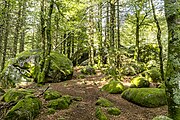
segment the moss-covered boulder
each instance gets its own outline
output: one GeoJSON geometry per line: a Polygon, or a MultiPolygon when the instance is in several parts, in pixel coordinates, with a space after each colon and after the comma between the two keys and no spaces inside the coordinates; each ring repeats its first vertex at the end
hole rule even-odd
{"type": "Polygon", "coordinates": [[[114,80],[112,80],[107,84],[102,87],[103,92],[104,91],[106,91],[112,94],[119,94],[123,92],[125,88],[123,84],[121,82],[114,80]]]}
{"type": "Polygon", "coordinates": [[[61,96],[63,97],[54,100],[50,100],[47,106],[49,107],[47,108],[60,109],[67,109],[72,102],[72,97],[68,95],[64,96],[61,96]]]}
{"type": "Polygon", "coordinates": [[[123,98],[131,102],[141,106],[151,108],[155,107],[159,107],[167,104],[165,91],[164,89],[152,88],[130,88],[126,90],[122,93],[122,98],[123,98]]]}
{"type": "Polygon", "coordinates": [[[3,94],[2,101],[8,102],[12,102],[12,101],[16,102],[20,100],[21,99],[25,98],[25,96],[32,95],[32,94],[34,91],[33,90],[19,89],[20,90],[16,89],[12,89],[8,90],[4,95],[3,94]]]}
{"type": "Polygon", "coordinates": [[[121,114],[121,113],[120,109],[119,109],[115,107],[110,107],[112,108],[108,108],[108,114],[117,116],[121,114]]]}
{"type": "Polygon", "coordinates": [[[101,109],[102,108],[97,107],[96,110],[95,114],[97,119],[100,120],[108,120],[107,116],[105,114],[101,109]]]}
{"type": "Polygon", "coordinates": [[[81,71],[81,73],[82,73],[86,75],[92,75],[96,74],[96,72],[94,68],[90,66],[88,66],[84,67],[81,71]]]}
{"type": "Polygon", "coordinates": [[[150,83],[145,77],[136,77],[132,79],[131,82],[131,87],[139,87],[137,88],[149,87],[150,83]]]}
{"type": "MultiPolygon", "coordinates": [[[[30,82],[34,81],[37,82],[38,78],[38,77],[42,76],[41,73],[42,63],[43,65],[42,58],[42,51],[38,50],[27,50],[29,51],[25,51],[17,55],[17,57],[9,60],[6,62],[5,67],[2,72],[0,78],[1,76],[1,85],[2,83],[3,87],[10,86],[14,87],[17,83],[22,82],[30,82]]],[[[73,74],[73,65],[71,61],[65,56],[54,51],[51,51],[50,56],[48,57],[50,61],[50,66],[48,74],[45,75],[45,82],[59,82],[59,81],[71,79],[73,74]]]]}
{"type": "Polygon", "coordinates": [[[174,120],[166,116],[161,116],[163,115],[159,116],[158,116],[152,119],[153,120],[174,120]]]}
{"type": "Polygon", "coordinates": [[[96,101],[96,105],[104,107],[112,107],[113,105],[113,103],[106,99],[102,97],[101,97],[96,101]]]}
{"type": "Polygon", "coordinates": [[[161,80],[161,74],[157,68],[152,68],[152,69],[145,71],[141,74],[145,77],[146,77],[149,82],[160,82],[161,80]]]}
{"type": "Polygon", "coordinates": [[[40,100],[36,98],[24,98],[26,99],[22,99],[14,106],[8,111],[5,117],[5,120],[32,120],[36,117],[35,116],[39,114],[40,110],[42,104],[40,100]]]}
{"type": "Polygon", "coordinates": [[[61,97],[61,94],[57,91],[53,91],[49,90],[45,92],[44,95],[44,99],[47,100],[51,100],[56,99],[61,97]]]}

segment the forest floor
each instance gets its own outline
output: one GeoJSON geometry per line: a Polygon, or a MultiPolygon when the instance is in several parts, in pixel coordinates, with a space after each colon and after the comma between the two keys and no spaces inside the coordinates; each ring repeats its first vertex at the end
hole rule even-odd
{"type": "MultiPolygon", "coordinates": [[[[35,120],[97,120],[96,116],[95,118],[96,104],[95,106],[96,101],[99,97],[103,97],[113,102],[116,107],[120,108],[121,112],[122,113],[118,116],[109,116],[106,114],[110,119],[111,120],[152,120],[152,118],[158,115],[166,115],[167,113],[167,106],[160,107],[156,108],[147,108],[138,106],[123,99],[120,94],[109,94],[106,92],[100,91],[100,87],[106,83],[108,82],[100,80],[105,76],[99,71],[98,70],[96,75],[88,75],[84,77],[86,78],[80,79],[79,80],[77,76],[81,73],[79,69],[75,69],[74,76],[72,80],[70,80],[58,83],[50,83],[50,89],[59,91],[62,95],[68,95],[82,97],[82,101],[74,102],[70,105],[69,109],[62,110],[58,110],[53,114],[47,115],[47,110],[45,106],[45,104],[41,112],[41,114],[39,114],[35,120]]],[[[47,88],[48,84],[47,84],[40,89],[44,89],[47,88]]]]}

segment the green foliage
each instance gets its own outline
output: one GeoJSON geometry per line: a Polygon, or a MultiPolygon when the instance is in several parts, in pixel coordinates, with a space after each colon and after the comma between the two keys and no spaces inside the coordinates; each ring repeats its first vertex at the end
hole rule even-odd
{"type": "Polygon", "coordinates": [[[130,88],[126,90],[122,93],[122,98],[123,98],[138,105],[145,107],[153,108],[154,107],[159,107],[167,104],[165,91],[164,89],[152,88],[130,88]]]}
{"type": "Polygon", "coordinates": [[[159,49],[157,44],[144,44],[146,45],[142,45],[140,48],[140,61],[143,62],[147,63],[148,61],[153,60],[158,61],[159,49]]]}
{"type": "Polygon", "coordinates": [[[95,114],[98,119],[99,120],[108,120],[107,116],[105,115],[101,109],[102,108],[97,107],[96,109],[96,113],[95,114]]]}
{"type": "Polygon", "coordinates": [[[153,120],[172,120],[172,119],[166,116],[161,116],[163,115],[159,116],[158,116],[152,119],[153,120]]]}
{"type": "Polygon", "coordinates": [[[51,91],[49,90],[45,92],[44,95],[44,99],[47,100],[51,100],[56,99],[61,97],[61,94],[57,91],[51,91]]]}
{"type": "Polygon", "coordinates": [[[112,94],[119,94],[123,92],[125,88],[123,84],[120,82],[115,80],[111,80],[110,82],[102,87],[102,90],[106,91],[112,94]]]}
{"type": "Polygon", "coordinates": [[[147,78],[149,82],[160,82],[161,80],[161,74],[157,68],[152,68],[152,69],[145,71],[142,73],[142,76],[146,77],[146,80],[147,78]]]}
{"type": "Polygon", "coordinates": [[[9,110],[6,115],[5,120],[31,120],[35,118],[35,116],[37,116],[39,112],[42,105],[41,101],[36,98],[24,98],[26,99],[21,99],[18,103],[9,110]]]}
{"type": "Polygon", "coordinates": [[[57,111],[56,110],[52,108],[48,108],[48,114],[53,114],[57,111]]]}
{"type": "Polygon", "coordinates": [[[0,96],[4,95],[5,93],[5,92],[0,86],[0,96]]]}
{"type": "Polygon", "coordinates": [[[118,108],[114,107],[110,107],[112,108],[108,108],[108,114],[117,116],[121,114],[121,112],[118,108]]]}
{"type": "Polygon", "coordinates": [[[96,102],[96,105],[104,107],[112,107],[113,105],[113,103],[108,100],[104,98],[100,97],[96,102]]]}
{"type": "Polygon", "coordinates": [[[30,95],[35,91],[22,89],[19,90],[15,89],[11,89],[9,90],[3,95],[2,100],[6,102],[14,102],[12,101],[16,102],[20,100],[21,99],[25,98],[25,96],[30,95]]]}
{"type": "Polygon", "coordinates": [[[96,74],[96,72],[94,68],[90,66],[88,66],[84,67],[81,71],[81,73],[82,73],[86,75],[92,75],[96,74]]]}
{"type": "Polygon", "coordinates": [[[145,87],[149,87],[150,83],[145,77],[136,77],[132,79],[131,82],[131,87],[136,87],[140,88],[145,87]]]}

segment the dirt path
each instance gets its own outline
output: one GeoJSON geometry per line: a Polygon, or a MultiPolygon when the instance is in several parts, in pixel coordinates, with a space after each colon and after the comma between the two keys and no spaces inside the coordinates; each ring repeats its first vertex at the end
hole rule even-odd
{"type": "MultiPolygon", "coordinates": [[[[83,79],[75,79],[75,78],[71,80],[62,82],[60,83],[54,83],[50,84],[50,89],[56,90],[60,92],[65,95],[67,94],[69,95],[83,97],[82,101],[78,102],[74,102],[70,107],[69,109],[63,110],[57,110],[55,114],[49,115],[47,115],[46,110],[47,109],[42,110],[41,114],[35,119],[38,120],[97,120],[95,116],[95,112],[96,108],[95,104],[96,100],[100,97],[104,97],[108,99],[112,102],[113,102],[115,106],[121,109],[121,115],[116,117],[114,116],[109,116],[110,120],[152,120],[152,118],[158,115],[166,115],[167,113],[167,106],[165,106],[157,108],[146,108],[138,106],[127,101],[122,98],[120,94],[109,94],[105,92],[100,91],[98,87],[100,87],[105,82],[100,82],[100,79],[105,76],[99,73],[97,75],[91,76],[87,76],[83,79]]],[[[78,71],[75,71],[76,76],[78,71]]],[[[46,88],[46,86],[43,87],[46,88]]]]}

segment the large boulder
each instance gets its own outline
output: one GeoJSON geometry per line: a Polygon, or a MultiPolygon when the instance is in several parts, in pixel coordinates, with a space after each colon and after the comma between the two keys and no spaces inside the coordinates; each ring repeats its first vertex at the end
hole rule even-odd
{"type": "Polygon", "coordinates": [[[130,88],[126,90],[122,93],[122,98],[123,98],[131,102],[141,106],[151,108],[155,107],[159,107],[167,104],[165,91],[164,89],[152,88],[130,88]]]}
{"type": "MultiPolygon", "coordinates": [[[[42,52],[39,50],[27,50],[29,51],[25,51],[17,55],[17,57],[9,60],[6,62],[5,67],[2,72],[0,76],[1,80],[1,84],[4,86],[13,86],[17,83],[22,82],[27,82],[35,80],[36,81],[41,70],[42,64],[42,52]]],[[[63,80],[71,79],[73,74],[73,65],[71,61],[66,57],[64,55],[60,54],[57,52],[52,51],[50,54],[50,56],[48,57],[50,60],[50,68],[48,69],[49,71],[47,75],[45,75],[46,81],[47,82],[57,82],[63,80]]]]}
{"type": "Polygon", "coordinates": [[[137,88],[149,87],[150,83],[145,77],[136,77],[132,79],[131,82],[131,87],[139,87],[137,88]]]}
{"type": "Polygon", "coordinates": [[[102,90],[105,91],[106,91],[112,94],[119,94],[123,92],[125,88],[123,84],[121,82],[114,80],[111,81],[107,84],[102,87],[102,90]]]}
{"type": "Polygon", "coordinates": [[[22,99],[14,106],[8,111],[5,117],[5,120],[31,120],[33,119],[39,114],[41,106],[42,106],[42,104],[40,100],[36,98],[24,98],[26,99],[22,99]]]}

